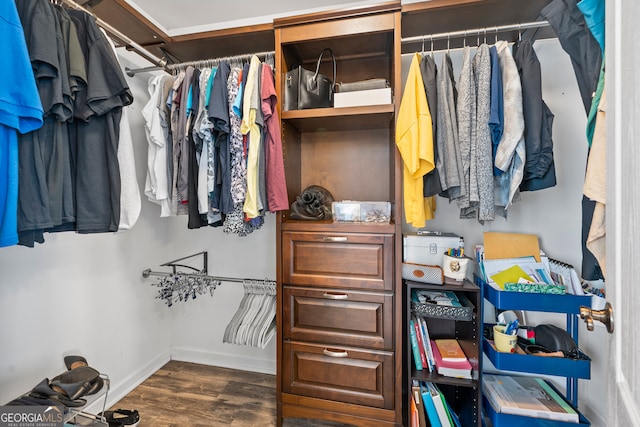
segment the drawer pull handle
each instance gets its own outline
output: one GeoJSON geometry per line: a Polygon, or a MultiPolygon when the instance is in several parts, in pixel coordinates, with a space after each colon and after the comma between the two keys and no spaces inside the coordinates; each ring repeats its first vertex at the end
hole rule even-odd
{"type": "Polygon", "coordinates": [[[327,299],[340,300],[344,300],[348,299],[348,294],[337,294],[329,293],[325,293],[324,292],[323,297],[327,299]]]}
{"type": "Polygon", "coordinates": [[[349,239],[345,236],[325,236],[323,239],[323,241],[328,242],[347,242],[348,240],[349,239]]]}
{"type": "Polygon", "coordinates": [[[326,356],[338,358],[344,358],[348,357],[348,352],[346,351],[333,351],[328,349],[324,349],[323,352],[326,356]]]}

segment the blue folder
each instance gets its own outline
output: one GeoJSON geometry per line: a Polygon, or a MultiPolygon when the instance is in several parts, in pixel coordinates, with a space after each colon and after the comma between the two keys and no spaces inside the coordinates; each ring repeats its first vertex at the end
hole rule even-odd
{"type": "Polygon", "coordinates": [[[433,399],[430,392],[428,387],[423,383],[421,383],[420,386],[423,398],[424,406],[431,425],[433,427],[442,427],[441,423],[433,403],[433,399]]]}

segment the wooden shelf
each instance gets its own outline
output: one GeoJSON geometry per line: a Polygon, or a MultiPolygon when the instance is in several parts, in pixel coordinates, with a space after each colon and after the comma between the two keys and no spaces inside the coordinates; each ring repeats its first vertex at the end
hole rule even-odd
{"type": "MultiPolygon", "coordinates": [[[[495,33],[491,32],[491,27],[537,21],[540,10],[549,4],[551,0],[443,0],[433,0],[402,5],[402,23],[401,32],[403,38],[481,28],[487,28],[487,32],[482,34],[470,33],[467,37],[466,45],[475,44],[479,36],[482,43],[486,37],[487,43],[494,43],[495,33]]],[[[463,47],[464,43],[463,37],[434,41],[434,50],[442,50],[448,47],[453,49],[463,47]]],[[[422,42],[402,43],[402,53],[411,53],[422,50],[422,42]]],[[[538,39],[555,37],[555,32],[548,26],[539,30],[538,39]]],[[[518,36],[517,30],[509,33],[500,33],[500,39],[515,41],[518,36]]],[[[424,46],[424,50],[429,50],[432,44],[427,40],[424,46]]]]}
{"type": "Polygon", "coordinates": [[[454,1],[448,0],[432,0],[418,3],[407,4],[402,6],[402,37],[408,37],[436,33],[440,33],[482,27],[488,27],[528,22],[537,20],[540,10],[549,4],[551,0],[461,0],[454,1]]]}
{"type": "Polygon", "coordinates": [[[450,377],[444,376],[434,372],[430,372],[427,370],[420,370],[412,369],[411,379],[414,380],[432,382],[438,384],[444,384],[462,387],[479,387],[479,381],[476,379],[466,379],[450,377]]]}
{"type": "Polygon", "coordinates": [[[282,230],[287,231],[302,231],[317,232],[340,233],[372,233],[381,234],[394,233],[395,229],[395,224],[391,223],[387,224],[348,223],[342,222],[334,222],[330,220],[324,221],[315,221],[295,220],[288,218],[284,218],[282,224],[282,230]]]}
{"type": "Polygon", "coordinates": [[[328,108],[284,111],[282,114],[282,119],[293,125],[299,132],[316,132],[343,131],[367,129],[389,129],[393,120],[395,107],[393,103],[383,105],[334,108],[328,108]]]}

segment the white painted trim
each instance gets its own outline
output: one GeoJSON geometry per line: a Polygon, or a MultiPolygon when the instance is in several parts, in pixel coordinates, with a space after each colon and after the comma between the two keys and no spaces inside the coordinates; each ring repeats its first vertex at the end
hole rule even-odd
{"type": "Polygon", "coordinates": [[[617,384],[618,393],[618,397],[621,399],[623,404],[617,406],[627,409],[627,418],[632,422],[634,427],[640,427],[640,411],[638,407],[638,404],[635,400],[629,387],[629,385],[624,376],[619,376],[617,384]]]}
{"type": "Polygon", "coordinates": [[[252,357],[247,357],[236,355],[204,351],[196,349],[174,347],[171,351],[171,360],[173,360],[234,369],[259,373],[274,375],[276,374],[276,359],[259,359],[252,357]]]}
{"type": "Polygon", "coordinates": [[[596,411],[592,411],[589,406],[585,405],[579,405],[578,410],[589,420],[591,427],[607,427],[607,419],[600,413],[596,411]]]}
{"type": "MultiPolygon", "coordinates": [[[[109,391],[106,403],[106,408],[111,407],[156,372],[164,365],[171,360],[171,355],[170,348],[168,348],[140,369],[130,375],[117,385],[110,384],[112,387],[109,391]]],[[[102,411],[103,399],[99,398],[82,410],[87,412],[96,414],[102,411]]]]}
{"type": "MultiPolygon", "coordinates": [[[[622,102],[623,98],[622,75],[623,66],[622,61],[623,56],[622,47],[622,7],[616,6],[614,12],[614,25],[610,33],[614,35],[613,42],[607,43],[607,47],[613,47],[613,68],[614,72],[613,79],[607,81],[607,86],[613,86],[613,109],[614,113],[613,128],[613,140],[608,142],[614,149],[607,149],[607,157],[613,152],[612,162],[607,158],[607,179],[613,181],[613,207],[608,211],[613,211],[613,227],[609,227],[610,222],[606,225],[609,230],[613,229],[612,238],[613,253],[607,259],[613,258],[613,279],[611,284],[614,289],[614,299],[613,303],[616,311],[615,315],[619,319],[623,318],[622,313],[623,305],[622,300],[624,287],[622,283],[622,245],[624,240],[622,226],[623,207],[622,203],[623,199],[622,191],[623,187],[622,166],[622,102]],[[609,167],[612,163],[614,167],[609,167]]],[[[615,360],[611,361],[614,365],[616,382],[620,383],[622,360],[622,346],[623,338],[621,334],[622,328],[614,328],[615,360]]],[[[611,191],[611,185],[607,185],[607,192],[611,191]]],[[[612,271],[608,267],[607,271],[612,271]]],[[[609,196],[607,201],[609,205],[609,196]]]]}

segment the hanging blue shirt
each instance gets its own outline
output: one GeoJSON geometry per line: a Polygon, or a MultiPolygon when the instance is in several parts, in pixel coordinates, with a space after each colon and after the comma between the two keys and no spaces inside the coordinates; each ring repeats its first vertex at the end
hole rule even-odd
{"type": "Polygon", "coordinates": [[[600,46],[603,57],[599,78],[595,93],[593,97],[591,107],[588,115],[586,131],[589,147],[592,143],[598,109],[604,88],[604,71],[605,63],[604,59],[605,39],[605,0],[581,0],[576,5],[583,15],[591,33],[600,46]]]}
{"type": "Polygon", "coordinates": [[[205,108],[208,108],[214,79],[217,72],[217,67],[213,67],[209,76],[206,87],[205,98],[205,102],[204,104],[205,108]]]}
{"type": "Polygon", "coordinates": [[[25,133],[41,128],[43,121],[43,111],[27,49],[23,30],[14,1],[1,1],[0,6],[0,42],[0,68],[11,71],[0,80],[0,247],[14,245],[18,243],[17,222],[18,184],[18,132],[25,133]]]}
{"type": "Polygon", "coordinates": [[[242,104],[243,106],[243,97],[244,99],[243,93],[245,85],[247,78],[249,67],[249,63],[244,64],[242,72],[242,80],[240,83],[237,96],[232,108],[235,114],[242,119],[243,114],[242,113],[243,109],[242,104]]]}
{"type": "Polygon", "coordinates": [[[601,47],[602,54],[604,57],[605,43],[605,0],[581,0],[576,5],[582,14],[584,15],[585,21],[595,39],[601,47]]]}
{"type": "MultiPolygon", "coordinates": [[[[502,77],[496,46],[491,46],[489,50],[490,51],[491,69],[490,104],[490,110],[489,127],[491,131],[492,147],[492,164],[495,164],[495,159],[496,151],[503,134],[504,126],[504,103],[502,77]]],[[[495,177],[501,175],[503,171],[493,166],[493,173],[495,177]]]]}

